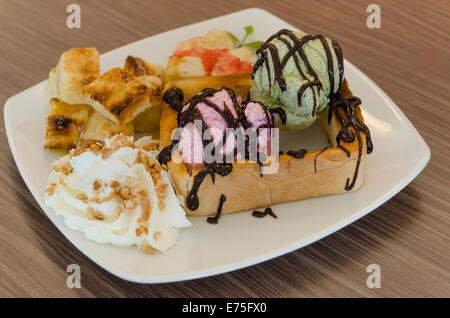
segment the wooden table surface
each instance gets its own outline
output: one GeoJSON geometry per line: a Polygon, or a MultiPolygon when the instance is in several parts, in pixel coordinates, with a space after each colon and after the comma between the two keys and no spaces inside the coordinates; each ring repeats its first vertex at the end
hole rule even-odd
{"type": "Polygon", "coordinates": [[[430,163],[414,181],[388,202],[355,223],[305,248],[252,267],[213,277],[178,283],[153,285],[134,284],[115,277],[93,263],[66,240],[40,209],[23,182],[12,157],[7,141],[2,117],[0,145],[1,176],[0,209],[0,296],[76,296],[217,297],[231,297],[388,296],[450,296],[450,255],[449,251],[450,217],[449,129],[450,89],[450,1],[377,1],[381,8],[382,29],[370,29],[366,26],[367,6],[373,1],[246,1],[242,0],[168,1],[31,0],[25,1],[0,0],[0,105],[4,104],[9,97],[45,79],[61,53],[71,47],[96,46],[101,53],[161,32],[249,7],[261,7],[312,34],[321,33],[339,41],[346,58],[368,75],[396,102],[425,139],[432,152],[430,163]],[[81,6],[82,29],[67,29],[66,24],[66,6],[74,2],[81,6]],[[66,266],[73,263],[79,264],[82,272],[82,289],[66,288],[66,266]],[[381,289],[369,289],[366,285],[366,267],[373,262],[381,266],[381,289]]]}

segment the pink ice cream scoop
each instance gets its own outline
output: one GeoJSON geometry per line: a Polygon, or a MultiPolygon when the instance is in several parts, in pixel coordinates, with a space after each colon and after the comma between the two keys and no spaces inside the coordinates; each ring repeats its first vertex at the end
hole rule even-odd
{"type": "Polygon", "coordinates": [[[270,155],[271,143],[271,129],[273,126],[273,121],[271,113],[262,105],[258,103],[250,101],[245,106],[245,115],[247,120],[251,125],[251,129],[254,129],[254,131],[258,131],[257,144],[257,151],[266,154],[270,155]]]}
{"type": "MultiPolygon", "coordinates": [[[[257,138],[257,151],[269,154],[270,150],[270,130],[273,126],[272,116],[263,105],[255,102],[249,102],[243,105],[241,96],[235,97],[231,90],[224,88],[217,91],[208,88],[209,95],[205,96],[201,95],[203,92],[195,97],[186,105],[182,109],[180,116],[192,114],[192,119],[184,126],[180,135],[178,148],[183,162],[192,165],[200,165],[206,162],[209,163],[208,153],[205,154],[205,146],[212,141],[219,155],[224,156],[229,155],[234,152],[237,147],[238,138],[235,133],[236,129],[243,132],[246,127],[256,132],[258,128],[262,127],[257,138]],[[209,131],[204,134],[205,128],[209,131]]],[[[237,160],[243,157],[238,153],[237,160]]]]}

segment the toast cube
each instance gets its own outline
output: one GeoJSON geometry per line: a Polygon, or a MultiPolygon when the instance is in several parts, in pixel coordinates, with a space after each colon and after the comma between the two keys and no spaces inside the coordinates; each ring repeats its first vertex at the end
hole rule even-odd
{"type": "Polygon", "coordinates": [[[160,78],[162,78],[164,74],[164,69],[162,65],[154,64],[149,63],[142,59],[137,57],[128,56],[124,66],[124,70],[137,77],[142,76],[154,76],[160,78]]]}
{"type": "Polygon", "coordinates": [[[133,124],[136,131],[143,132],[153,132],[159,130],[159,125],[161,113],[161,94],[163,87],[164,68],[160,65],[148,63],[142,59],[136,57],[128,56],[123,69],[131,74],[142,83],[146,85],[148,89],[147,91],[150,101],[150,107],[146,110],[138,115],[133,121],[133,124]]]}
{"type": "Polygon", "coordinates": [[[117,124],[122,125],[129,123],[138,115],[151,106],[147,86],[133,76],[129,73],[120,68],[113,68],[89,84],[81,87],[81,91],[86,97],[85,101],[103,116],[117,124]]]}
{"type": "Polygon", "coordinates": [[[53,98],[58,98],[57,75],[56,77],[56,68],[52,68],[50,72],[49,73],[48,84],[47,82],[46,91],[47,97],[49,101],[53,98]]]}
{"type": "Polygon", "coordinates": [[[79,87],[90,83],[100,76],[100,64],[99,53],[96,48],[73,48],[62,54],[56,67],[57,68],[50,71],[49,80],[47,87],[47,94],[49,95],[49,99],[53,98],[57,98],[66,103],[74,105],[77,104],[85,104],[85,99],[79,87]]]}
{"type": "Polygon", "coordinates": [[[119,125],[111,121],[103,116],[98,112],[94,111],[92,115],[89,117],[84,134],[83,135],[83,139],[103,140],[105,138],[109,138],[116,134],[122,133],[127,136],[134,136],[134,129],[132,124],[130,123],[123,125],[119,125]]]}
{"type": "Polygon", "coordinates": [[[56,149],[60,148],[65,149],[70,149],[77,146],[84,131],[89,115],[90,107],[86,105],[71,105],[61,101],[54,97],[50,102],[47,118],[46,133],[44,145],[44,148],[49,149],[56,149]]]}

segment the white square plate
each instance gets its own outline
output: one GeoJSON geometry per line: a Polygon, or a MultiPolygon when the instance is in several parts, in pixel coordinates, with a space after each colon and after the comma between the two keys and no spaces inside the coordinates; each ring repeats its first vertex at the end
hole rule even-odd
{"type": "MultiPolygon", "coordinates": [[[[50,172],[50,163],[59,156],[51,151],[44,151],[42,145],[45,132],[46,115],[48,107],[45,95],[46,81],[34,86],[11,98],[5,103],[4,116],[8,140],[19,171],[34,197],[50,219],[68,240],[96,263],[112,273],[124,279],[142,283],[155,283],[187,280],[231,271],[265,261],[300,248],[324,237],[355,221],[384,203],[414,179],[428,163],[430,156],[429,148],[411,123],[389,97],[365,75],[349,62],[345,60],[345,75],[354,94],[363,100],[362,109],[364,118],[371,130],[374,143],[374,152],[368,156],[365,183],[360,191],[274,205],[278,219],[269,218],[257,219],[247,212],[233,214],[222,217],[218,225],[209,225],[204,218],[190,217],[194,227],[182,231],[177,245],[165,254],[157,255],[144,254],[138,248],[123,248],[100,244],[87,240],[82,233],[70,229],[44,203],[45,183],[50,172]]],[[[241,35],[245,25],[253,25],[255,32],[250,40],[264,40],[281,28],[297,29],[262,9],[248,9],[160,34],[128,45],[112,51],[101,56],[102,71],[118,66],[122,66],[127,55],[139,56],[150,62],[166,65],[168,58],[180,41],[192,37],[201,35],[212,29],[222,29],[241,35]]]]}

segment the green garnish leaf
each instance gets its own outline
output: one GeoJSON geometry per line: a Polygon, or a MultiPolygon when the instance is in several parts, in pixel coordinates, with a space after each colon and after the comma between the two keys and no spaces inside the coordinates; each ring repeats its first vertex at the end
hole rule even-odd
{"type": "Polygon", "coordinates": [[[239,47],[240,43],[239,39],[234,35],[231,32],[227,32],[227,33],[230,37],[232,39],[233,43],[236,46],[234,47],[239,47]]]}
{"type": "Polygon", "coordinates": [[[254,30],[252,26],[245,26],[245,31],[247,36],[253,34],[254,30]]]}
{"type": "Polygon", "coordinates": [[[260,49],[258,48],[265,42],[261,41],[253,41],[255,42],[250,42],[245,44],[245,46],[246,46],[254,50],[260,49]]]}
{"type": "MultiPolygon", "coordinates": [[[[242,40],[239,40],[235,35],[230,32],[227,32],[227,33],[230,37],[232,39],[233,43],[236,48],[239,48],[245,45],[251,48],[255,45],[257,44],[253,44],[258,42],[253,42],[249,43],[250,45],[245,44],[245,42],[250,35],[253,34],[254,30],[252,26],[246,26],[244,27],[245,31],[245,34],[242,40]]],[[[260,46],[259,44],[258,47],[260,46]]]]}

